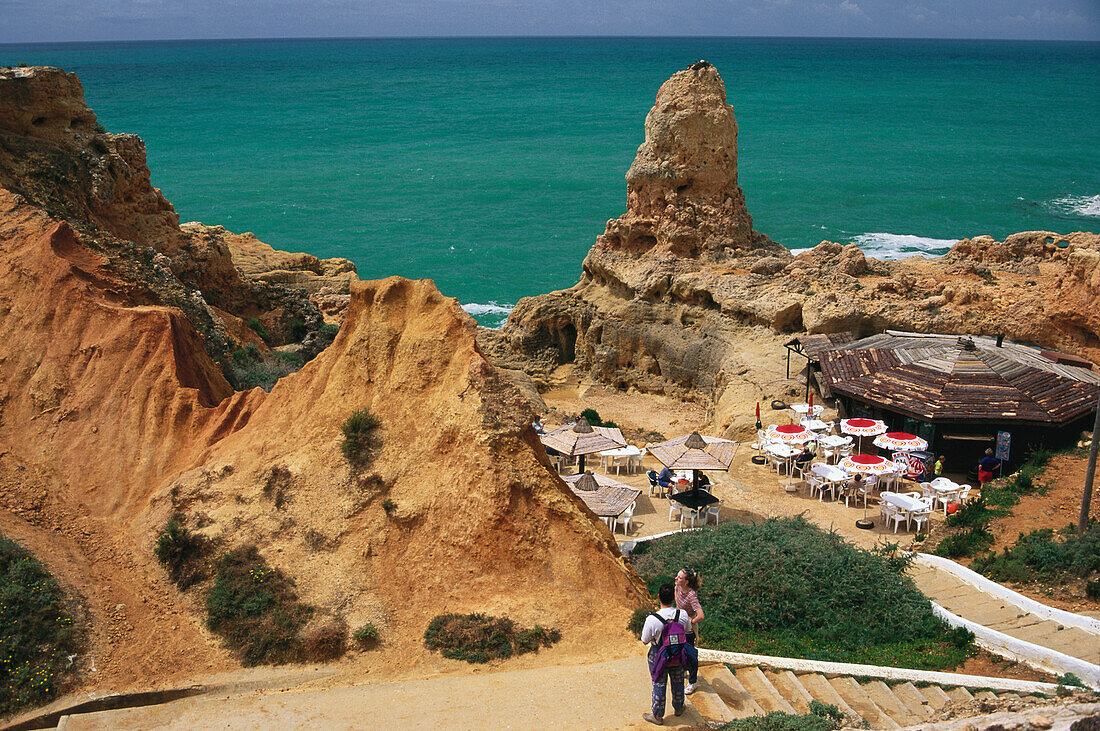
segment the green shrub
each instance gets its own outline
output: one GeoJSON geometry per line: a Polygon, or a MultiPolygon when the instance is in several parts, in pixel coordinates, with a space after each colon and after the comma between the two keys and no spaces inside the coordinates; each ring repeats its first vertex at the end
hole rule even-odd
{"type": "Polygon", "coordinates": [[[314,608],[299,602],[291,580],[280,571],[267,565],[254,546],[247,546],[222,554],[215,564],[214,584],[206,595],[207,628],[222,636],[225,646],[236,653],[245,666],[269,663],[276,664],[298,661],[302,658],[303,648],[299,632],[309,619],[314,608]]]}
{"type": "Polygon", "coordinates": [[[172,515],[159,535],[154,551],[155,556],[168,572],[170,578],[181,590],[185,590],[205,578],[204,556],[206,544],[202,537],[191,533],[183,525],[183,516],[177,513],[172,515]]]}
{"type": "Polygon", "coordinates": [[[950,515],[946,518],[945,525],[949,527],[964,527],[985,526],[1001,513],[990,510],[984,496],[968,502],[955,513],[950,515]]]}
{"type": "Polygon", "coordinates": [[[277,359],[286,363],[300,368],[305,362],[302,356],[296,352],[273,351],[272,356],[277,359]]]}
{"type": "Polygon", "coordinates": [[[618,428],[618,427],[616,423],[612,421],[604,421],[601,426],[608,428],[618,428]]]}
{"type": "Polygon", "coordinates": [[[1071,525],[1057,534],[1050,529],[1040,529],[1019,537],[1015,543],[1000,554],[979,558],[972,564],[975,570],[996,581],[1006,581],[1021,583],[1037,580],[1053,580],[1067,577],[1088,578],[1100,569],[1100,523],[1092,521],[1084,533],[1078,534],[1071,525]]]}
{"type": "Polygon", "coordinates": [[[246,326],[262,339],[264,343],[270,345],[270,335],[260,320],[256,317],[250,317],[245,322],[246,326]]]}
{"type": "Polygon", "coordinates": [[[591,426],[602,426],[602,421],[600,416],[596,410],[591,408],[586,408],[581,412],[580,417],[586,420],[591,426]]]}
{"type": "Polygon", "coordinates": [[[353,633],[352,637],[361,647],[366,648],[370,647],[377,643],[380,637],[380,633],[376,625],[368,622],[360,627],[353,633]]]}
{"type": "Polygon", "coordinates": [[[628,630],[640,640],[642,633],[646,619],[652,611],[650,609],[639,608],[634,610],[628,624],[628,630]]]}
{"type": "Polygon", "coordinates": [[[287,325],[287,330],[289,333],[291,341],[295,342],[299,342],[309,334],[310,330],[302,320],[294,317],[287,325]]]}
{"type": "Polygon", "coordinates": [[[513,655],[536,651],[541,647],[549,647],[561,638],[558,630],[543,628],[537,625],[531,629],[517,629],[510,619],[479,614],[443,614],[432,619],[425,633],[425,643],[429,650],[438,651],[445,657],[473,663],[484,663],[494,659],[504,659],[513,655]]]}
{"type": "Polygon", "coordinates": [[[1093,599],[1095,600],[1100,599],[1100,581],[1089,581],[1086,585],[1086,595],[1089,599],[1093,599]]]}
{"type": "Polygon", "coordinates": [[[389,498],[384,498],[381,504],[384,511],[389,515],[393,513],[397,509],[397,505],[393,500],[389,498]]]}
{"type": "Polygon", "coordinates": [[[733,721],[722,727],[723,731],[833,731],[844,726],[846,720],[844,714],[834,705],[827,705],[812,699],[809,704],[809,714],[796,715],[775,711],[762,717],[754,716],[733,721]]]}
{"type": "Polygon", "coordinates": [[[342,452],[347,459],[354,464],[358,464],[366,460],[371,454],[374,444],[374,432],[381,423],[380,418],[366,409],[361,409],[354,412],[344,423],[341,428],[344,438],[341,447],[342,452]]]}
{"type": "Polygon", "coordinates": [[[326,323],[320,327],[320,332],[328,338],[334,339],[338,333],[340,328],[338,324],[326,323]]]}
{"type": "Polygon", "coordinates": [[[323,662],[338,658],[345,654],[348,640],[348,626],[341,620],[331,620],[305,634],[302,640],[303,652],[305,658],[312,661],[323,662]]]}
{"type": "Polygon", "coordinates": [[[982,525],[977,525],[949,536],[942,540],[936,548],[934,554],[951,558],[956,558],[975,555],[988,549],[993,544],[994,538],[991,532],[982,525]]]}
{"type": "Polygon", "coordinates": [[[931,669],[952,668],[963,662],[972,648],[958,648],[944,623],[933,615],[929,601],[919,592],[904,571],[910,559],[889,547],[874,552],[855,548],[832,532],[826,532],[802,518],[770,519],[755,525],[724,523],[711,530],[675,534],[652,542],[648,553],[631,557],[635,568],[653,593],[660,584],[671,580],[682,566],[695,567],[703,581],[698,594],[707,614],[706,631],[701,637],[707,648],[824,660],[931,669]]]}
{"type": "Polygon", "coordinates": [[[1072,673],[1067,673],[1058,677],[1056,682],[1061,686],[1072,687],[1079,687],[1084,688],[1085,684],[1079,677],[1072,673]]]}
{"type": "Polygon", "coordinates": [[[72,666],[72,657],[80,653],[84,635],[66,606],[65,594],[43,565],[18,544],[0,534],[0,717],[29,705],[42,703],[54,698],[65,683],[72,666]]]}

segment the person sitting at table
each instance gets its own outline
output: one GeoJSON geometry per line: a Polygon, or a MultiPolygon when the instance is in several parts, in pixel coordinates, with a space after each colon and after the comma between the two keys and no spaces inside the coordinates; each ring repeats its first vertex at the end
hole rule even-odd
{"type": "Polygon", "coordinates": [[[657,482],[660,487],[667,489],[673,483],[674,476],[671,470],[666,465],[657,476],[657,482]]]}
{"type": "Polygon", "coordinates": [[[865,476],[861,473],[855,473],[848,484],[848,494],[854,497],[858,497],[865,484],[865,476]]]}
{"type": "Polygon", "coordinates": [[[794,458],[794,462],[799,466],[803,466],[812,461],[814,457],[814,453],[809,443],[806,443],[798,454],[794,458]]]}
{"type": "Polygon", "coordinates": [[[711,486],[711,482],[708,476],[704,473],[700,471],[698,474],[698,484],[701,489],[705,489],[711,486]]]}

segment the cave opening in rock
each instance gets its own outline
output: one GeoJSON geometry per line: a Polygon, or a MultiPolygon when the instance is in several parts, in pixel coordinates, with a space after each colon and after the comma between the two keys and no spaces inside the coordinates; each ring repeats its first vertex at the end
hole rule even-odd
{"type": "Polygon", "coordinates": [[[567,323],[558,331],[559,347],[561,355],[561,364],[574,362],[575,358],[575,351],[577,335],[577,330],[573,324],[567,323]]]}

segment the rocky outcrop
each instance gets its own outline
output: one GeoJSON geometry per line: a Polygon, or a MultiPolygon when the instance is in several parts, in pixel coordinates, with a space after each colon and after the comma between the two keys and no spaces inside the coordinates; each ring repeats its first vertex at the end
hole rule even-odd
{"type": "Polygon", "coordinates": [[[736,181],[736,126],[715,68],[699,63],[665,82],[646,120],[646,139],[628,173],[627,212],[599,236],[583,262],[580,281],[572,288],[519,301],[501,332],[482,331],[481,346],[495,361],[542,378],[562,363],[572,363],[593,378],[616,386],[703,400],[713,405],[713,429],[734,437],[748,436],[755,421],[751,404],[801,392],[801,386],[785,379],[783,343],[794,334],[850,331],[865,335],[891,328],[924,332],[992,334],[1063,350],[1100,362],[1100,320],[1097,316],[1100,236],[1087,233],[1024,232],[997,242],[987,236],[959,241],[945,257],[885,262],[869,258],[855,246],[826,242],[796,255],[751,229],[751,220],[736,181]]]}

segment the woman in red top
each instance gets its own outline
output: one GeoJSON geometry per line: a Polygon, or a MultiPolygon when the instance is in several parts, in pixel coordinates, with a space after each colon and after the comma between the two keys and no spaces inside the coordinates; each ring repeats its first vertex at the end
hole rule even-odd
{"type": "MultiPolygon", "coordinates": [[[[698,629],[696,624],[703,620],[705,615],[698,598],[697,591],[700,585],[698,574],[691,569],[683,568],[678,573],[675,579],[675,599],[676,607],[688,613],[692,624],[692,631],[686,634],[687,642],[694,647],[698,629]]],[[[695,692],[698,671],[697,666],[689,668],[688,684],[684,690],[687,695],[695,692]]]]}

